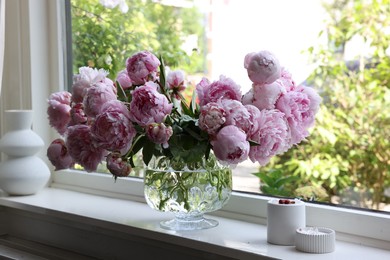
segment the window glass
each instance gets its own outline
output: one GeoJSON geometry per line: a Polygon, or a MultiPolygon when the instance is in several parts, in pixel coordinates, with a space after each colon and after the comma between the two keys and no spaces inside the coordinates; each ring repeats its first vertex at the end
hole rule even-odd
{"type": "MultiPolygon", "coordinates": [[[[243,65],[246,53],[270,49],[279,59],[281,64],[291,73],[295,83],[309,85],[320,91],[323,102],[314,127],[310,129],[311,135],[298,146],[284,154],[276,157],[266,166],[262,167],[249,161],[238,165],[234,170],[234,190],[277,196],[297,197],[322,202],[390,212],[390,116],[390,83],[388,73],[390,69],[390,5],[388,0],[376,1],[328,1],[312,0],[290,1],[286,0],[266,1],[236,0],[170,0],[72,0],[69,7],[71,15],[72,61],[72,73],[78,73],[78,67],[87,66],[106,69],[113,80],[125,66],[125,60],[137,51],[148,50],[163,56],[167,67],[186,71],[190,94],[194,85],[204,76],[212,80],[218,79],[221,74],[230,77],[241,86],[243,93],[250,89],[251,85],[243,65]]],[[[142,166],[132,174],[142,177],[142,166]]],[[[104,165],[98,169],[105,173],[104,165]]]]}

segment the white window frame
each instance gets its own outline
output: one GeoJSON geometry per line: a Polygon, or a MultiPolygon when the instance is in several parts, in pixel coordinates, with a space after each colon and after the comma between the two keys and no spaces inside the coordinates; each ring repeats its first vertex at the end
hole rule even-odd
{"type": "MultiPolygon", "coordinates": [[[[46,149],[47,145],[57,136],[49,126],[46,114],[47,105],[46,100],[50,93],[64,89],[64,80],[65,40],[63,36],[64,0],[15,0],[6,2],[7,13],[16,13],[12,17],[13,21],[7,23],[7,29],[14,32],[13,39],[6,39],[6,42],[17,42],[21,44],[10,44],[6,45],[5,69],[0,107],[0,124],[4,109],[17,108],[32,108],[34,112],[34,130],[45,140],[46,147],[39,155],[50,165],[46,157],[46,149]],[[17,102],[22,107],[12,107],[13,102],[17,102]],[[16,86],[19,91],[19,95],[13,95],[16,86]]],[[[380,213],[309,203],[307,203],[307,226],[322,226],[336,230],[338,239],[383,248],[390,248],[390,214],[380,213]]],[[[143,180],[134,178],[114,180],[111,176],[70,170],[52,172],[52,180],[48,186],[107,196],[144,202],[143,187],[143,180]]],[[[266,224],[267,201],[269,197],[233,192],[231,199],[225,207],[213,214],[235,219],[262,224],[266,224]]]]}

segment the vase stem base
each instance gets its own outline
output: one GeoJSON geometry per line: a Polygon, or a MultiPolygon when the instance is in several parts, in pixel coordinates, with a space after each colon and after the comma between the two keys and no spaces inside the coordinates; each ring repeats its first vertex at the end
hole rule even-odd
{"type": "Polygon", "coordinates": [[[177,218],[170,220],[160,222],[160,226],[164,229],[179,231],[199,230],[212,228],[218,226],[218,223],[219,224],[217,220],[200,217],[202,218],[188,219],[184,220],[181,218],[177,218]]]}

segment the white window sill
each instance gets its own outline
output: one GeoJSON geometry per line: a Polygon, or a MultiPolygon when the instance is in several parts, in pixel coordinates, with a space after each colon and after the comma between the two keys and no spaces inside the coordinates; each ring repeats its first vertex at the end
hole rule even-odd
{"type": "MultiPolygon", "coordinates": [[[[112,198],[55,188],[46,188],[35,195],[28,196],[0,197],[0,205],[7,209],[13,209],[37,215],[43,218],[51,217],[89,227],[102,233],[122,235],[126,233],[147,240],[151,240],[176,247],[190,248],[200,252],[208,253],[238,259],[270,259],[274,258],[287,259],[388,259],[390,251],[337,240],[335,252],[325,254],[310,254],[297,251],[294,246],[279,246],[268,244],[266,236],[266,226],[215,216],[208,216],[219,221],[219,225],[215,228],[201,231],[179,232],[165,230],[160,228],[159,224],[161,220],[171,219],[172,215],[155,211],[144,203],[112,198]]],[[[90,245],[79,245],[81,247],[90,245]]]]}

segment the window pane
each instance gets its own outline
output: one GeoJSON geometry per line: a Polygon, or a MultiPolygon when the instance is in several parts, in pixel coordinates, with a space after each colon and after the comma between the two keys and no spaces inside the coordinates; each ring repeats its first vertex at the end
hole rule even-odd
{"type": "Polygon", "coordinates": [[[319,90],[324,100],[310,136],[298,146],[284,154],[276,157],[267,166],[262,167],[249,161],[235,167],[234,188],[241,191],[261,193],[278,196],[301,197],[306,199],[357,207],[390,211],[390,116],[390,82],[388,76],[390,65],[389,49],[390,35],[390,13],[388,0],[376,1],[334,1],[323,7],[321,0],[290,1],[286,0],[268,1],[234,0],[192,1],[135,0],[129,1],[79,0],[71,1],[73,58],[73,72],[78,74],[78,67],[85,66],[106,69],[113,80],[124,67],[126,58],[138,51],[146,49],[164,57],[166,64],[173,69],[179,68],[186,71],[191,86],[196,85],[204,75],[211,80],[217,80],[222,73],[241,85],[243,93],[249,91],[251,85],[243,65],[243,58],[248,53],[266,49],[274,52],[284,67],[291,73],[295,83],[309,85],[319,90]],[[115,2],[127,4],[128,9],[123,5],[112,6],[115,2]]]}

